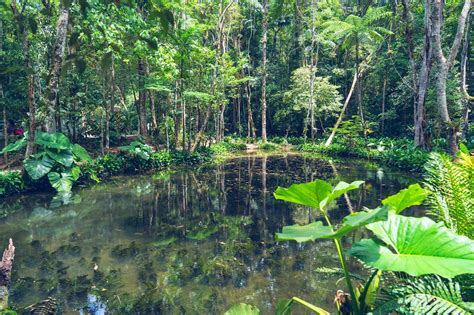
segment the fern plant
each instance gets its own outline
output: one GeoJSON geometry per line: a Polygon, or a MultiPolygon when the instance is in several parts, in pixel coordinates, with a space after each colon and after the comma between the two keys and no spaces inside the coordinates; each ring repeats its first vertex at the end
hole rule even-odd
{"type": "Polygon", "coordinates": [[[460,159],[454,162],[448,157],[436,153],[432,153],[429,160],[425,166],[426,175],[424,181],[426,187],[431,193],[426,200],[429,209],[429,213],[437,219],[444,222],[446,226],[458,234],[465,235],[471,238],[474,238],[474,231],[471,226],[474,226],[474,187],[473,185],[474,179],[473,175],[474,163],[465,163],[471,158],[464,153],[461,153],[460,159]]]}
{"type": "Polygon", "coordinates": [[[375,310],[373,314],[387,314],[395,310],[402,314],[470,314],[474,305],[463,301],[459,284],[451,280],[446,280],[439,277],[430,275],[416,278],[409,278],[392,287],[388,292],[386,298],[375,310]]]}

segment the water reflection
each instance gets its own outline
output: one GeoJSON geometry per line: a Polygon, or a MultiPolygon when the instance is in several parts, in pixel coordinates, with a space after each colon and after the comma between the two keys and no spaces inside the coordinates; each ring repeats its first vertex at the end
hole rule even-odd
{"type": "MultiPolygon", "coordinates": [[[[81,190],[64,200],[41,194],[7,199],[0,210],[0,241],[13,237],[18,251],[15,263],[11,300],[19,309],[50,296],[57,298],[61,311],[81,310],[86,313],[103,314],[106,308],[113,313],[221,313],[232,304],[242,302],[255,304],[265,313],[269,313],[278,300],[296,295],[331,309],[337,277],[316,271],[322,268],[339,266],[329,241],[300,245],[274,242],[274,234],[285,225],[297,223],[304,224],[319,218],[319,214],[307,208],[274,200],[273,193],[276,187],[322,178],[334,181],[363,179],[367,182],[360,191],[349,193],[330,210],[335,222],[351,211],[358,211],[363,206],[376,207],[381,199],[416,181],[409,175],[354,161],[345,164],[292,155],[282,156],[249,156],[237,158],[220,165],[161,172],[153,175],[117,178],[110,182],[81,190]]],[[[359,266],[354,262],[350,265],[356,272],[359,266]]]]}

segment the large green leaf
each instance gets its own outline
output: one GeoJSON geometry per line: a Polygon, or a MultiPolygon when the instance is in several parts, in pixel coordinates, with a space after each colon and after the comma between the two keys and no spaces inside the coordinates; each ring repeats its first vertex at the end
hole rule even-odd
{"type": "Polygon", "coordinates": [[[327,198],[323,199],[319,206],[322,208],[324,208],[334,200],[346,193],[352,190],[358,189],[360,185],[361,185],[365,182],[363,181],[355,181],[351,183],[341,182],[339,182],[334,188],[327,198]]]}
{"type": "Polygon", "coordinates": [[[224,313],[224,315],[257,315],[261,314],[259,309],[254,306],[248,304],[242,303],[238,303],[240,304],[233,305],[229,310],[224,313]]]}
{"type": "Polygon", "coordinates": [[[56,191],[61,192],[67,192],[71,191],[72,187],[72,186],[75,181],[71,173],[67,172],[60,173],[56,172],[49,172],[48,177],[49,181],[52,187],[56,189],[56,191]]]}
{"type": "Polygon", "coordinates": [[[291,315],[293,310],[294,306],[299,304],[310,310],[314,313],[320,315],[329,315],[331,314],[327,311],[297,297],[293,297],[293,298],[287,300],[283,300],[279,301],[276,307],[275,313],[278,315],[291,315]]]}
{"type": "Polygon", "coordinates": [[[8,153],[11,152],[15,152],[20,150],[26,146],[27,142],[27,133],[25,133],[25,136],[18,140],[14,142],[9,144],[3,148],[0,152],[0,154],[8,153]]]}
{"type": "Polygon", "coordinates": [[[412,184],[408,188],[401,190],[396,194],[386,198],[382,202],[382,204],[390,206],[392,210],[394,210],[397,214],[401,212],[405,209],[412,206],[416,205],[420,205],[424,201],[428,194],[428,192],[422,188],[419,184],[412,184]]]}
{"type": "Polygon", "coordinates": [[[74,161],[72,152],[73,151],[69,150],[68,150],[46,149],[46,152],[52,159],[66,167],[70,167],[74,161]]]}
{"type": "Polygon", "coordinates": [[[81,146],[78,144],[74,144],[72,147],[72,151],[77,160],[81,161],[90,162],[92,161],[92,159],[86,149],[81,146]]]}
{"type": "Polygon", "coordinates": [[[339,182],[333,190],[330,184],[322,180],[314,180],[316,181],[299,184],[294,184],[287,188],[278,187],[274,195],[276,199],[284,200],[290,202],[308,206],[319,209],[323,209],[331,202],[345,193],[351,190],[356,189],[364,182],[362,181],[356,181],[349,184],[345,182],[339,182]]]}
{"type": "Polygon", "coordinates": [[[294,203],[308,206],[314,208],[320,208],[320,202],[326,198],[331,192],[332,188],[330,184],[322,180],[315,180],[315,181],[306,183],[298,184],[293,184],[288,188],[278,187],[274,194],[274,198],[282,200],[287,201],[294,203]]]}
{"type": "Polygon", "coordinates": [[[59,133],[52,133],[38,132],[36,136],[36,141],[35,139],[36,144],[41,145],[47,148],[50,148],[62,150],[66,150],[71,149],[71,144],[68,138],[63,134],[58,132],[59,133]]]}
{"type": "Polygon", "coordinates": [[[428,218],[415,218],[398,215],[391,215],[387,221],[374,223],[367,226],[375,235],[387,245],[383,245],[371,239],[364,239],[354,245],[349,253],[358,258],[371,267],[386,271],[402,271],[414,276],[418,276],[426,274],[436,274],[446,278],[451,278],[461,274],[474,273],[474,241],[464,236],[456,235],[441,223],[437,223],[428,218]]]}
{"type": "Polygon", "coordinates": [[[302,226],[297,225],[287,226],[283,227],[282,233],[276,233],[277,240],[293,240],[299,242],[313,241],[317,239],[328,238],[334,239],[335,238],[341,238],[352,231],[359,228],[375,222],[387,219],[389,206],[383,206],[383,207],[372,210],[357,212],[346,216],[343,220],[340,228],[333,232],[329,226],[325,226],[321,221],[314,222],[310,224],[302,226]]]}
{"type": "Polygon", "coordinates": [[[323,225],[322,221],[317,221],[310,224],[302,226],[297,225],[287,226],[283,227],[282,233],[276,233],[276,239],[280,241],[293,240],[301,243],[302,242],[313,241],[317,239],[325,238],[329,238],[333,233],[332,229],[328,226],[323,225]]]}
{"type": "Polygon", "coordinates": [[[25,170],[26,170],[28,174],[33,180],[37,180],[44,176],[50,172],[54,165],[54,161],[52,160],[47,156],[43,156],[42,158],[34,156],[31,156],[23,162],[25,170]]]}

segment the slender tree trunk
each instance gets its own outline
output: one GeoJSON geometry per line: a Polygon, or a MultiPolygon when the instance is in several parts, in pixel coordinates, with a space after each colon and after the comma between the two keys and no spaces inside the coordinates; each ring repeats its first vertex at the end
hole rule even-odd
{"type": "MultiPolygon", "coordinates": [[[[8,144],[8,132],[7,123],[6,102],[2,83],[0,81],[0,104],[2,104],[2,110],[3,128],[4,142],[4,146],[5,148],[8,144]]],[[[1,18],[0,21],[0,53],[3,53],[3,26],[1,18]]],[[[4,154],[4,163],[7,164],[8,162],[8,154],[6,151],[4,154]]]]}
{"type": "Polygon", "coordinates": [[[69,16],[69,10],[62,1],[60,1],[59,10],[59,14],[56,31],[56,39],[53,51],[52,60],[49,73],[49,79],[47,91],[47,112],[45,124],[47,132],[56,132],[58,127],[57,124],[56,117],[59,113],[57,108],[59,80],[60,73],[65,50],[69,16]]]}
{"type": "Polygon", "coordinates": [[[29,118],[28,137],[27,146],[25,154],[25,159],[29,156],[34,152],[35,148],[36,120],[36,106],[34,94],[34,78],[30,56],[29,52],[30,44],[28,36],[28,31],[27,27],[21,27],[25,22],[25,18],[21,12],[18,9],[16,0],[13,0],[10,5],[14,16],[16,20],[20,30],[20,35],[22,39],[22,45],[24,57],[24,62],[25,68],[29,70],[29,74],[27,75],[28,87],[28,91],[27,95],[29,114],[28,112],[29,118]]]}
{"type": "Polygon", "coordinates": [[[139,126],[139,134],[144,137],[147,137],[147,125],[146,102],[145,78],[146,74],[146,63],[144,59],[139,59],[138,64],[138,88],[139,90],[138,103],[137,110],[138,108],[139,126]]]}
{"type": "Polygon", "coordinates": [[[384,131],[385,116],[386,98],[387,78],[387,77],[384,73],[384,76],[382,90],[382,96],[381,121],[381,132],[383,135],[384,131]]]}
{"type": "Polygon", "coordinates": [[[463,46],[461,54],[461,89],[463,93],[464,97],[463,103],[464,101],[463,124],[462,128],[463,138],[465,139],[469,130],[469,113],[472,101],[474,103],[474,96],[470,96],[467,87],[467,73],[468,71],[467,66],[469,59],[469,53],[472,48],[470,45],[470,33],[473,13],[470,13],[467,19],[467,27],[465,33],[463,42],[463,46]]]}
{"type": "Polygon", "coordinates": [[[262,129],[261,134],[263,143],[267,143],[267,129],[266,131],[267,123],[267,102],[266,95],[267,73],[267,43],[268,21],[268,0],[263,0],[262,7],[263,5],[263,11],[262,34],[262,85],[261,108],[262,129]]]}
{"type": "Polygon", "coordinates": [[[358,75],[359,71],[355,71],[351,87],[347,96],[340,114],[334,126],[330,136],[329,137],[325,143],[325,146],[330,146],[335,136],[337,130],[342,121],[347,108],[355,88],[358,79],[358,75]]]}
{"type": "Polygon", "coordinates": [[[310,102],[309,106],[310,110],[310,118],[311,138],[311,142],[314,143],[315,137],[315,105],[314,96],[315,74],[316,70],[315,67],[316,59],[315,55],[316,35],[316,17],[317,1],[311,0],[311,39],[310,62],[310,102]]]}
{"type": "Polygon", "coordinates": [[[106,117],[105,138],[105,149],[108,150],[110,149],[110,122],[113,111],[115,92],[115,74],[114,57],[112,56],[110,71],[110,93],[108,101],[108,104],[106,108],[106,117]]]}
{"type": "Polygon", "coordinates": [[[434,3],[432,15],[433,30],[431,38],[433,43],[433,49],[438,62],[437,87],[438,104],[440,113],[441,120],[446,130],[449,151],[454,157],[458,149],[457,138],[458,127],[453,124],[449,114],[446,92],[446,84],[449,72],[458,54],[462,41],[466,25],[467,15],[468,15],[472,4],[471,0],[465,0],[463,8],[458,20],[458,26],[456,34],[448,56],[446,58],[443,52],[442,47],[441,29],[444,22],[443,18],[444,0],[434,0],[434,3]]]}
{"type": "MultiPolygon", "coordinates": [[[[418,82],[416,64],[414,54],[413,32],[414,22],[414,18],[412,13],[410,10],[410,4],[409,0],[403,0],[402,3],[403,8],[402,17],[405,22],[405,39],[406,37],[408,56],[410,65],[412,81],[413,101],[415,140],[416,145],[424,148],[426,146],[423,127],[424,117],[424,111],[421,112],[421,116],[418,115],[418,82]]],[[[430,42],[425,40],[429,37],[426,33],[430,29],[429,25],[425,25],[425,38],[423,53],[423,58],[422,65],[427,66],[427,61],[426,60],[429,54],[425,45],[430,42]]],[[[429,16],[429,10],[425,10],[425,17],[429,16]]],[[[428,64],[431,64],[430,60],[428,64]]]]}
{"type": "Polygon", "coordinates": [[[250,84],[251,83],[247,82],[246,87],[247,111],[247,143],[250,143],[250,137],[252,137],[252,142],[255,143],[256,141],[256,132],[254,123],[253,118],[252,108],[251,99],[251,89],[250,84]]]}

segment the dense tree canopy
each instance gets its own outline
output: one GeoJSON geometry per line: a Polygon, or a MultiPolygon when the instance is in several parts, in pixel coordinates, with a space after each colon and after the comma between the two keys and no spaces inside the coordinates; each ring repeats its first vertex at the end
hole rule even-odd
{"type": "Polygon", "coordinates": [[[37,131],[63,131],[75,142],[88,138],[98,138],[103,151],[118,144],[121,136],[139,134],[150,143],[192,151],[210,141],[220,141],[227,135],[242,136],[253,142],[258,137],[291,135],[326,139],[345,120],[355,117],[373,136],[412,137],[421,148],[429,148],[433,139],[444,138],[453,152],[459,142],[469,137],[468,127],[472,97],[472,47],[470,1],[392,1],[282,0],[221,0],[217,1],[151,0],[110,1],[106,0],[6,0],[0,6],[0,99],[3,109],[3,120],[13,122],[30,131],[27,155],[34,153],[33,138],[37,131]]]}

